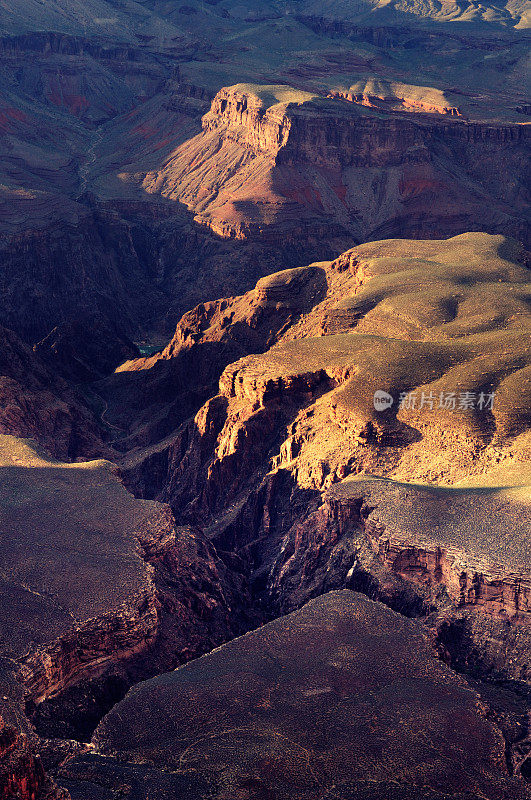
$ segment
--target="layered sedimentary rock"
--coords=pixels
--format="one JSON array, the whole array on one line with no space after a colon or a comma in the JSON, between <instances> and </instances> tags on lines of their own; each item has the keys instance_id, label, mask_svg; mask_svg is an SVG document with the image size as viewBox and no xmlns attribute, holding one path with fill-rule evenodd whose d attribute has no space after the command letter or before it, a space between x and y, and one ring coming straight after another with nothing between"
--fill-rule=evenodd
<instances>
[{"instance_id":1,"label":"layered sedimentary rock","mask_svg":"<svg viewBox=\"0 0 531 800\"><path fill-rule=\"evenodd\" d=\"M232 3L167 6L127 3L118 9L98 0L85 8L73 0L65 5L32 3L18 14L14 6L0 11L0 66L3 78L0 102L0 287L5 300L0 320L33 345L58 325L95 313L115 317L129 336L161 340L170 335L179 316L197 303L247 291L260 277L280 267L296 267L319 258L333 258L355 242L386 236L444 236L480 228L526 238L525 110L529 105L523 82L527 53L525 32L502 30L517 20L491 8L492 26L479 12L463 34L423 5L426 27L413 32L385 9L374 9L366 20L350 20L352 10L335 3L317 20L311 8L243 10ZM414 24L418 10L402 12Z\"/></svg>"},{"instance_id":2,"label":"layered sedimentary rock","mask_svg":"<svg viewBox=\"0 0 531 800\"><path fill-rule=\"evenodd\" d=\"M105 421L117 428L115 446L124 483L145 500L134 500L106 462L59 463L5 437L5 558L9 560L5 628L17 632L18 651L4 650L4 681L16 676L25 693L16 700L18 730L24 733L24 705L41 735L87 739L102 716L134 682L191 660L235 635L337 588L355 589L410 617L419 617L436 656L474 678L505 760L450 793L480 792L493 797L525 796L522 779L528 771L529 733L523 710L530 638L529 494L524 469L529 450L529 313L525 300L528 271L522 246L508 238L469 233L444 241L387 240L359 246L332 260L264 277L245 295L202 304L183 316L168 347L152 356L126 361L117 372L90 385L106 403ZM185 792L199 798L268 791L313 798L318 784L323 798L334 797L333 782L349 797L392 794L396 787L358 752L368 771L349 782L340 764L308 741L319 783L308 782L307 771L268 788L269 772L253 761L256 743L245 735L216 749L214 739L204 739L214 771L189 771L193 729L174 763L159 753L157 739L137 750L111 742L112 712L94 739L98 752L66 756L52 743L54 778L76 798L109 797L126 784L140 797L150 791L162 797ZM145 717L127 711L132 698L143 696L143 685L117 706L115 718L128 719L120 737L152 735ZM408 771L408 796L445 797L442 772L432 784ZM84 578L82 595L71 581L72 564ZM160 716L147 683L146 705ZM380 617L359 630L382 630ZM276 734L291 739L282 722ZM274 746L269 755L282 772ZM277 707L282 719L287 707L283 699ZM47 623L35 633L36 616ZM266 735L258 749L271 747Z\"/></svg>"},{"instance_id":3,"label":"layered sedimentary rock","mask_svg":"<svg viewBox=\"0 0 531 800\"><path fill-rule=\"evenodd\" d=\"M504 742L498 730L486 719L479 696L431 654L419 625L358 594L344 591L325 595L292 614L268 624L175 671L136 687L101 723L93 739L102 757L88 755L65 765L60 776L74 798L83 797L83 783L111 791L133 774L140 784L158 786L158 798L173 797L180 789L193 798L248 798L271 797L282 799L366 797L452 798L482 795L488 798L523 798L527 795L518 780L509 777L504 761Z\"/></svg>"},{"instance_id":4,"label":"layered sedimentary rock","mask_svg":"<svg viewBox=\"0 0 531 800\"><path fill-rule=\"evenodd\" d=\"M95 197L90 172L105 155L98 151L104 135L97 127L114 117L127 116L163 89L168 75L153 54L108 38L66 35L42 29L37 32L0 39L0 60L4 86L0 102L0 148L2 152L0 203L0 284L5 301L0 320L32 344L46 336L55 325L95 313L115 317L129 332L141 330L148 316L145 301L160 310L164 303L164 292L153 286L152 266L157 260L151 240L154 224L137 219L132 223L113 208L94 208ZM164 219L164 209L159 210L159 219Z\"/></svg>"},{"instance_id":5,"label":"layered sedimentary rock","mask_svg":"<svg viewBox=\"0 0 531 800\"><path fill-rule=\"evenodd\" d=\"M513 177L525 171L526 125L455 121L448 123L420 116L416 119L366 109L364 105L345 103L283 86L257 86L240 84L220 91L213 100L210 112L203 117L203 133L181 145L162 169L148 174L142 183L145 189L185 203L195 214L195 219L225 237L240 239L263 235L274 226L292 236L305 228L320 227L328 240L349 235L361 240L385 236L427 235L436 229L440 237L475 227L481 216L482 229L526 237L524 189ZM504 157L496 172L496 198L492 194L492 155L503 144ZM487 212L485 206L486 192L492 198Z\"/></svg>"},{"instance_id":6,"label":"layered sedimentary rock","mask_svg":"<svg viewBox=\"0 0 531 800\"><path fill-rule=\"evenodd\" d=\"M343 98L350 102L359 103L366 106L386 110L407 110L416 112L421 111L426 113L456 116L462 116L462 111L456 106L452 106L448 97L442 92L429 87L421 87L374 79L361 80L348 87L335 89L330 92L330 96Z\"/></svg>"},{"instance_id":7,"label":"layered sedimentary rock","mask_svg":"<svg viewBox=\"0 0 531 800\"><path fill-rule=\"evenodd\" d=\"M26 708L41 729L52 731L52 735L88 735L93 715L101 714L98 704L112 703L113 692L119 696L132 681L187 660L239 630L239 612L232 613L232 592L239 591L243 598L246 587L227 577L224 565L198 531L177 527L168 507L148 501L137 501L123 488L111 463L99 461L70 464L58 462L26 441L4 435L1 442L1 477L2 595L0 628L1 636L2 682L12 676L23 686ZM25 717L17 717L19 726Z\"/></svg>"},{"instance_id":8,"label":"layered sedimentary rock","mask_svg":"<svg viewBox=\"0 0 531 800\"><path fill-rule=\"evenodd\" d=\"M453 482L486 466L479 457L490 458L492 446L525 432L528 419L527 374L529 317L525 302L526 266L519 260L525 257L516 243L482 234L468 234L441 242L403 242L395 240L364 245L319 268L326 270L328 294L310 312L299 317L264 355L246 357L228 366L220 379L220 396L234 408L234 418L226 412L227 427L219 434L230 437L230 425L248 414L267 419L275 412L281 417L284 405L292 419L275 466L295 464L301 485L317 490L339 478L343 450L338 450L338 460L333 464L333 447L349 443L352 467L375 467L378 462L377 444L382 445L381 466L389 474ZM330 433L320 456L331 460L321 479L306 471L303 447L311 448L312 431L326 427ZM388 392L391 402L382 410L374 406L374 392ZM465 453L479 460L472 470L465 462ZM463 453L451 452L458 437ZM434 444L445 430L447 439ZM229 455L230 447L219 450Z\"/></svg>"},{"instance_id":9,"label":"layered sedimentary rock","mask_svg":"<svg viewBox=\"0 0 531 800\"><path fill-rule=\"evenodd\" d=\"M319 4L185 3L11 0L0 7L0 321L12 330L2 332L0 433L35 437L58 460L8 437L2 443L2 574L0 690L0 794L60 796L43 772L59 768L75 798L102 800L225 793L228 798L299 792L327 799L448 796L447 773L413 773L416 784L397 785L401 753L374 784L368 764L387 751L385 737L369 740L371 753L357 753L366 777L356 780L357 763L336 790L322 761L329 740L310 741L309 774L299 739L278 746L264 735L271 759L238 785L228 763L250 764L256 741L242 736L238 754L203 739L201 753L219 758L212 774L189 772L194 745L179 754L179 768L118 761L99 737L103 754L78 756L101 717L136 682L198 656L228 639L335 587L355 588L424 623L438 656L476 680L490 722L429 727L438 692L414 727L432 731L444 757L485 767L462 777L468 795L512 796L531 772L523 687L529 678L529 555L526 536L529 502L523 466L528 456L529 392L527 274L517 244L474 236L446 242L376 243L335 257L358 241L399 235L439 238L481 228L527 241L527 112L525 15L518 5ZM95 456L118 460L124 483L139 497L168 500L174 507L132 499L107 462L70 463ZM326 610L312 633L352 646ZM365 632L381 628L395 642L387 611L363 617ZM257 714L285 711L268 685ZM162 347L154 358L139 358L131 338ZM351 684L360 670L346 671L349 704L368 688ZM310 685L308 698L327 704L331 693ZM471 720L468 692L451 699ZM282 775L287 758L296 766L295 787ZM346 700L334 660L331 689ZM183 316L171 344L161 350L182 312ZM224 713L236 700L221 693Z\"/></svg>"},{"instance_id":10,"label":"layered sedimentary rock","mask_svg":"<svg viewBox=\"0 0 531 800\"><path fill-rule=\"evenodd\" d=\"M257 594L284 611L331 587L355 585L412 614L439 614L432 627L440 630L458 618L470 637L462 652L447 656L479 662L483 653L485 670L527 680L526 653L529 646L529 499L524 468L529 452L529 316L524 297L528 274L522 250L512 241L478 233L437 242L385 241L357 247L335 261L309 268L325 272L328 288L309 312L299 315L262 355L247 356L224 368L217 395L209 400L190 423L156 447L123 460L125 480L148 497L160 493L186 521L205 526L209 536L224 551L237 551L248 562ZM201 331L194 343L180 330L172 347L174 358L185 341L192 354L201 341ZM213 316L208 335L222 338L231 326ZM364 472L381 477L351 482L347 476ZM268 286L283 282L283 273L265 280ZM510 639L514 652L511 661L503 655ZM386 407L375 406L377 393L386 397Z\"/></svg>"},{"instance_id":11,"label":"layered sedimentary rock","mask_svg":"<svg viewBox=\"0 0 531 800\"><path fill-rule=\"evenodd\" d=\"M255 289L242 296L201 304L184 315L178 324L173 338L161 352L152 356L126 361L112 375L97 385L96 390L107 404L107 418L116 426L125 428L128 437L116 440L116 447L130 451L132 446L156 443L193 415L207 398L215 393L219 377L226 365L245 354L262 351L272 344L290 325L313 307L324 295L326 288L325 271L317 265L312 267L287 270L259 281Z\"/></svg>"},{"instance_id":12,"label":"layered sedimentary rock","mask_svg":"<svg viewBox=\"0 0 531 800\"><path fill-rule=\"evenodd\" d=\"M361 478L344 481L336 491L330 489L330 516L337 518L341 537L349 523L363 524L369 544L385 566L397 574L430 586L433 596L442 582L450 598L461 606L480 606L490 613L506 619L524 618L531 611L530 598L531 588L528 577L529 545L527 533L531 520L528 502L529 494L525 487L479 486L475 487L433 488ZM359 501L362 496L365 508L374 508L363 521ZM359 516L356 522L353 509L357 507Z\"/></svg>"},{"instance_id":13,"label":"layered sedimentary rock","mask_svg":"<svg viewBox=\"0 0 531 800\"><path fill-rule=\"evenodd\" d=\"M155 505L135 502L121 486L107 462L90 462L69 465L54 461L22 440L2 437L3 522L2 531L5 578L2 627L4 631L3 654L12 660L31 698L36 702L56 693L81 675L96 674L114 660L119 660L147 647L157 634L158 618L153 581L149 569L136 552L135 530L140 530L157 511ZM119 582L114 578L119 564Z\"/></svg>"},{"instance_id":14,"label":"layered sedimentary rock","mask_svg":"<svg viewBox=\"0 0 531 800\"><path fill-rule=\"evenodd\" d=\"M70 796L67 791L59 787L47 776L40 759L35 753L32 747L31 737L19 732L16 728L5 724L0 716L0 796L5 800L15 799L24 800L70 800Z\"/></svg>"},{"instance_id":15,"label":"layered sedimentary rock","mask_svg":"<svg viewBox=\"0 0 531 800\"><path fill-rule=\"evenodd\" d=\"M323 503L302 522L295 522L283 539L270 587L284 609L295 607L306 599L334 586L361 587L371 596L378 597L409 616L427 615L433 637L441 642L441 654L455 665L495 676L503 674L517 681L529 681L527 654L531 645L530 630L531 564L528 533L531 523L528 487L490 486L440 488L360 476L337 483L325 495ZM467 635L474 644L467 653L463 645ZM505 648L510 647L511 659L505 657Z\"/></svg>"}]
</instances>

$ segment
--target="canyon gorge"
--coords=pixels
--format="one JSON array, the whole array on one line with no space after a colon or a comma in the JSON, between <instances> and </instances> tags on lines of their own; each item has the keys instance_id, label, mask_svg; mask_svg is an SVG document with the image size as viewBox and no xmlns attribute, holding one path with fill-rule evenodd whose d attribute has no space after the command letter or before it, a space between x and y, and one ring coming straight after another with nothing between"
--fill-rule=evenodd
<instances>
[{"instance_id":1,"label":"canyon gorge","mask_svg":"<svg viewBox=\"0 0 531 800\"><path fill-rule=\"evenodd\" d=\"M0 796L4 800L522 800L531 797L531 320L529 304L529 18L525 3L304 0L190 0L184 5L167 0L11 0L0 5Z\"/></svg>"}]
</instances>

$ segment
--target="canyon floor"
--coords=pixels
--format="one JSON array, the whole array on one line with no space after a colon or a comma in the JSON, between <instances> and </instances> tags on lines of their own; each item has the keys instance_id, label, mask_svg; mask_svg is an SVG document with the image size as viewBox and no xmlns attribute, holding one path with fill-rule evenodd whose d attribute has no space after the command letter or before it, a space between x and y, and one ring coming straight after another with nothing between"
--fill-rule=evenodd
<instances>
[{"instance_id":1,"label":"canyon floor","mask_svg":"<svg viewBox=\"0 0 531 800\"><path fill-rule=\"evenodd\" d=\"M309 0L186 0L8 0L0 10L0 800L523 800L531 797L531 318L529 306L529 11L519 0L445 2Z\"/></svg>"}]
</instances>

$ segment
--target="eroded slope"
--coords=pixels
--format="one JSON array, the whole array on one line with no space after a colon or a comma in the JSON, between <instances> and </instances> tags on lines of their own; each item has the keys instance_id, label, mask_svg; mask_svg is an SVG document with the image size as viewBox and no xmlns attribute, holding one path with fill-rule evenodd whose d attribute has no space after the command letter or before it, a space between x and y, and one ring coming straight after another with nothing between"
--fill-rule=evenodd
<instances>
[{"instance_id":1,"label":"eroded slope","mask_svg":"<svg viewBox=\"0 0 531 800\"><path fill-rule=\"evenodd\" d=\"M258 595L276 608L289 609L332 586L359 586L412 614L438 614L432 625L437 630L462 613L462 623L487 670L526 680L529 639L529 495L525 467L529 457L529 313L527 307L528 271L517 243L483 234L467 234L442 242L385 241L359 246L333 262L312 266L326 273L328 292L309 312L298 316L263 354L247 356L226 367L220 379L219 394L204 405L193 422L142 455L140 450L122 462L126 480L147 497L159 492L184 519L202 525L221 551L236 551L247 560ZM229 303L222 321L214 317L197 331L190 353L200 346L201 336L223 338L231 329ZM381 411L374 406L374 392L383 392L393 402ZM260 286L285 287L285 273L262 280ZM515 647L513 660L503 656L510 639ZM173 348L174 357L182 346L177 335ZM347 480L361 473L361 481Z\"/></svg>"},{"instance_id":2,"label":"eroded slope","mask_svg":"<svg viewBox=\"0 0 531 800\"><path fill-rule=\"evenodd\" d=\"M442 236L476 228L526 238L525 190L518 176L525 174L527 126L477 123L457 119L444 123L427 114L408 119L408 114L387 114L372 95L335 91L313 94L282 85L262 86L239 84L219 91L202 121L203 133L182 143L160 169L147 173L141 184L145 190L183 203L194 212L194 219L223 237L249 239L277 229L287 238L321 230L328 240L349 237L360 242L384 236L430 236L435 229ZM491 158L503 140L503 166ZM355 102L341 102L344 93Z\"/></svg>"},{"instance_id":3,"label":"eroded slope","mask_svg":"<svg viewBox=\"0 0 531 800\"><path fill-rule=\"evenodd\" d=\"M0 9L0 95L0 254L0 284L6 299L1 321L32 343L43 338L58 324L92 313L114 314L129 336L167 338L181 313L199 302L242 292L279 266L294 267L318 258L333 258L355 242L387 236L441 237L479 228L527 239L526 124L530 106L526 85L528 45L516 5L477 8L468 23L464 7L445 7L438 15L429 3L393 11L390 4L364 10L331 3L319 13L304 3L243 9L231 2L175 4L91 2L87 7L71 0L67 3L29 4L22 15L12 6ZM239 101L258 112L237 120L232 112ZM274 154L275 127L288 136L281 153ZM201 133L201 119L215 100Z\"/></svg>"}]
</instances>

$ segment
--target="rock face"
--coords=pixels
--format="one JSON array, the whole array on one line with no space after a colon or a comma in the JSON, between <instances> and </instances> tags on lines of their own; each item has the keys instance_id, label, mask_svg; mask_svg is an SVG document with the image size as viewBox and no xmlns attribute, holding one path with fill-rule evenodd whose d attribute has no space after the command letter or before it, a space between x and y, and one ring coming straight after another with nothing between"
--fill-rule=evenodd
<instances>
[{"instance_id":1,"label":"rock face","mask_svg":"<svg viewBox=\"0 0 531 800\"><path fill-rule=\"evenodd\" d=\"M318 267L326 273L327 291L309 312L296 317L264 354L244 357L224 369L217 394L204 405L193 421L142 455L141 450L123 460L125 480L141 494L168 500L181 519L204 526L218 548L237 552L247 561L258 596L277 610L289 610L328 588L353 585L413 615L439 615L429 622L436 638L451 619L459 619L470 640L461 653L447 656L476 662L482 651L485 671L528 680L530 560L528 542L529 496L523 467L528 457L528 404L529 314L520 301L527 272L518 246L499 237L471 233L442 242L381 242L357 247L335 261ZM382 410L373 404L375 392L384 392L393 402ZM382 476L380 480L349 481L348 476L366 472ZM502 655L510 639L515 655L510 662ZM283 273L266 280L272 286L283 280ZM214 324L209 335L224 336Z\"/></svg>"},{"instance_id":2,"label":"rock face","mask_svg":"<svg viewBox=\"0 0 531 800\"><path fill-rule=\"evenodd\" d=\"M34 350L51 369L65 378L76 383L93 381L112 373L123 361L139 357L139 351L132 341L119 332L114 324L104 317L94 315L71 323L65 323L55 328L40 342L34 346Z\"/></svg>"},{"instance_id":3,"label":"rock face","mask_svg":"<svg viewBox=\"0 0 531 800\"><path fill-rule=\"evenodd\" d=\"M60 788L47 777L40 760L33 751L27 736L18 732L16 728L6 725L0 716L0 797L4 800L15 798L22 800L70 800L70 794L65 790Z\"/></svg>"},{"instance_id":4,"label":"rock face","mask_svg":"<svg viewBox=\"0 0 531 800\"><path fill-rule=\"evenodd\" d=\"M280 335L324 296L326 285L325 271L317 265L312 267L287 270L259 281L255 289L240 297L224 299L200 305L184 315L178 324L174 336L165 349L159 354L126 362L111 376L97 385L96 389L107 405L106 418L116 426L125 428L127 439L115 441L118 448L130 450L133 444L145 445L157 442L195 414L204 401L215 393L220 375L227 364L251 352L260 352L275 342Z\"/></svg>"},{"instance_id":5,"label":"rock face","mask_svg":"<svg viewBox=\"0 0 531 800\"><path fill-rule=\"evenodd\" d=\"M114 800L129 785L131 797L274 798L416 797L426 800L460 797L524 798L529 764L529 729L525 709L530 645L529 460L529 312L524 299L529 275L522 246L505 237L471 233L444 240L386 240L357 246L336 259L266 276L244 295L201 304L183 316L168 347L152 356L127 360L112 374L86 385L105 402L104 422L116 428L117 468L107 462L60 462L14 437L3 437L1 522L4 592L0 664L1 714L18 736L31 736L30 720L42 740L28 739L29 753L42 753L44 767L73 798ZM48 373L38 355L11 336L20 382L39 367L44 382ZM293 612L183 668L127 690L142 680L174 668L267 621ZM99 727L91 750L53 739L88 741L102 716L116 705ZM331 670L325 686L311 681Z\"/></svg>"},{"instance_id":6,"label":"rock face","mask_svg":"<svg viewBox=\"0 0 531 800\"><path fill-rule=\"evenodd\" d=\"M531 646L531 576L528 532L531 524L528 488L477 487L473 488L443 488L356 477L334 485L325 495L323 504L302 522L295 522L283 540L273 574L271 588L285 612L311 597L335 586L360 588L410 616L425 616L434 639L442 642L441 654L457 665L494 676L503 674L517 681L529 682L527 655ZM453 638L447 634L450 621L461 626L461 632ZM458 652L467 634L476 645ZM512 651L509 662L503 654L504 640Z\"/></svg>"},{"instance_id":7,"label":"rock face","mask_svg":"<svg viewBox=\"0 0 531 800\"><path fill-rule=\"evenodd\" d=\"M335 493L331 488L329 502L337 505L331 514L341 520L340 526L349 518L346 509L356 507L356 495L363 496L367 507L375 506L364 521L365 531L371 547L381 559L384 567L413 581L417 578L431 588L433 601L437 593L437 584L443 582L450 598L461 606L478 606L493 614L509 620L519 619L524 622L531 610L529 581L526 567L530 562L527 532L530 524L529 495L525 488L486 487L441 489L419 488L382 481L367 481L353 479L344 481ZM431 543L423 537L429 532L433 538Z\"/></svg>"},{"instance_id":8,"label":"rock face","mask_svg":"<svg viewBox=\"0 0 531 800\"><path fill-rule=\"evenodd\" d=\"M415 120L366 110L365 105L345 103L280 86L249 86L240 84L220 91L213 100L210 112L203 117L203 133L181 145L162 170L147 175L143 183L145 189L185 203L195 214L195 219L224 237L244 239L277 229L290 236L305 227L323 230L327 238L350 236L362 241L383 236L429 236L436 230L439 236L474 229L481 216L481 229L526 237L525 212L520 189L515 187L513 176L525 171L527 126L460 122L448 123L431 118ZM490 206L486 211L483 199L492 186L492 154L503 143L504 161Z\"/></svg>"},{"instance_id":9,"label":"rock face","mask_svg":"<svg viewBox=\"0 0 531 800\"><path fill-rule=\"evenodd\" d=\"M399 111L407 110L416 112L421 111L428 113L455 116L462 116L461 110L457 107L451 105L451 101L444 92L438 91L432 88L401 84L384 80L369 79L359 81L347 88L340 90L333 90L329 96L340 98L369 107L385 110L393 109Z\"/></svg>"},{"instance_id":10,"label":"rock face","mask_svg":"<svg viewBox=\"0 0 531 800\"><path fill-rule=\"evenodd\" d=\"M226 580L224 565L197 531L177 528L168 508L153 502L135 500L122 486L109 462L100 461L69 464L57 462L25 441L4 435L1 442L3 494L0 502L2 546L2 595L0 629L2 675L14 675L23 687L26 705L42 730L51 724L55 735L70 733L83 737L90 733L91 713L102 712L85 710L83 697L75 698L75 686L89 686L86 702L93 705L111 698L113 681L118 692L138 678L175 665L213 646L239 630L239 623L232 620L231 598L235 579ZM91 681L95 695L91 697Z\"/></svg>"},{"instance_id":11,"label":"rock face","mask_svg":"<svg viewBox=\"0 0 531 800\"><path fill-rule=\"evenodd\" d=\"M12 0L0 4L0 296L0 613L0 798L65 799L100 800L161 798L427 800L518 797L531 769L528 709L529 625L529 343L528 270L519 244L529 242L525 8L519 3L356 2L196 0ZM131 686L188 661L311 600L302 611L123 698ZM355 589L401 613L404 619L351 594L313 600L336 588ZM153 704L139 724L134 697ZM87 744L102 717L118 703L93 741ZM447 668L428 654L420 630ZM472 692L448 668L464 672ZM227 688L232 670L240 696ZM314 684L316 666L327 684Z\"/></svg>"},{"instance_id":12,"label":"rock face","mask_svg":"<svg viewBox=\"0 0 531 800\"><path fill-rule=\"evenodd\" d=\"M504 746L500 734L485 717L477 695L430 654L419 625L358 594L346 591L325 595L292 614L268 624L175 671L138 686L101 722L94 740L105 759L88 756L67 764L61 777L76 799L77 778L102 785L109 791L117 786L116 772L124 779L140 761L139 774L169 775L160 797L171 797L169 784L187 786L187 797L199 798L314 798L385 796L395 790L410 798L439 798L483 796L490 798L525 798L523 788L505 773Z\"/></svg>"},{"instance_id":13,"label":"rock face","mask_svg":"<svg viewBox=\"0 0 531 800\"><path fill-rule=\"evenodd\" d=\"M319 490L354 470L380 468L389 476L455 482L471 472L466 458L472 450L479 457L476 472L487 466L493 445L525 433L529 414L526 402L529 316L521 297L528 270L518 260L524 256L517 246L502 238L469 233L443 242L380 242L358 247L333 262L324 265L328 284L327 294L309 313L296 320L264 355L248 356L228 366L220 379L220 396L209 404L229 404L219 428L216 461L230 460L237 447L234 427L245 428L251 419L263 419L282 426L274 466L295 469L300 486ZM313 474L318 443L311 449L316 433L326 427L328 439L320 451L321 471ZM393 401L387 409L374 408L374 392L386 391ZM457 428L464 433L460 438L462 454L455 451ZM347 449L351 463L340 463ZM285 428L284 408L291 423ZM241 446L250 446L245 434ZM456 432L447 429L450 420Z\"/></svg>"},{"instance_id":14,"label":"rock face","mask_svg":"<svg viewBox=\"0 0 531 800\"><path fill-rule=\"evenodd\" d=\"M109 455L111 451L104 443L105 434L103 426L98 425L95 415L82 398L74 391L70 385L40 359L13 331L0 327L0 433L23 437L34 437L57 457L65 460L80 457L93 457Z\"/></svg>"},{"instance_id":15,"label":"rock face","mask_svg":"<svg viewBox=\"0 0 531 800\"><path fill-rule=\"evenodd\" d=\"M129 3L117 9L97 0L91 13L77 4L30 4L19 24L14 7L0 14L0 62L5 90L0 100L0 289L4 298L0 321L32 345L56 327L96 313L115 319L130 338L167 339L181 314L199 303L245 292L271 271L338 255L356 242L389 236L440 237L481 229L527 240L526 98L521 85L527 51L525 35L476 18L463 37L451 26L425 19L426 28L414 32L387 19L376 27L377 8L363 24L335 2L320 19L298 4L294 15L277 10L244 18L234 4L191 6L197 13ZM414 10L404 12L410 24L417 18ZM278 52L274 65L264 54Z\"/></svg>"},{"instance_id":16,"label":"rock face","mask_svg":"<svg viewBox=\"0 0 531 800\"><path fill-rule=\"evenodd\" d=\"M5 726L3 720L0 720L0 756L2 767L2 774L0 778L0 789L4 798L14 797L18 793L24 792L22 796L28 799L36 795L44 782L44 771L31 753L25 753L25 744L15 729Z\"/></svg>"},{"instance_id":17,"label":"rock face","mask_svg":"<svg viewBox=\"0 0 531 800\"><path fill-rule=\"evenodd\" d=\"M121 326L129 332L141 330L146 319L146 300L153 305L161 305L162 294L153 283L150 267L139 255L134 245L134 231L115 215L97 215L61 199L44 197L36 198L52 216L36 229L20 231L2 237L0 241L1 264L0 285L6 301L1 322L14 330L31 344L42 339L58 324L96 313L119 320ZM39 212L35 207L35 198L23 198L25 207L18 212L36 227ZM53 294L46 293L46 286L55 286ZM90 276L87 281L82 275Z\"/></svg>"},{"instance_id":18,"label":"rock face","mask_svg":"<svg viewBox=\"0 0 531 800\"><path fill-rule=\"evenodd\" d=\"M18 674L35 703L56 693L80 676L102 671L108 663L146 648L157 634L158 619L153 582L148 568L136 552L135 530L141 529L158 510L154 504L138 503L126 493L106 462L88 462L72 465L55 462L18 439L2 437L3 506L2 527L4 570L9 568L14 578L4 580L2 610L3 654L18 663ZM37 535L39 558L30 540ZM120 567L119 585L114 578L117 563ZM71 582L73 568L78 573L78 580Z\"/></svg>"}]
</instances>

